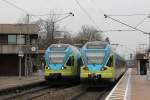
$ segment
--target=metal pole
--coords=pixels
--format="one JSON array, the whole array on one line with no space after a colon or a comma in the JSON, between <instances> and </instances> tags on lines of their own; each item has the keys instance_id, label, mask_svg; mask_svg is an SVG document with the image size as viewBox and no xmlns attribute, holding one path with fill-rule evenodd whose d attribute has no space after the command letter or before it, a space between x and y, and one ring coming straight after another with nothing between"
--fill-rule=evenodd
<instances>
[{"instance_id":1,"label":"metal pole","mask_svg":"<svg viewBox=\"0 0 150 100\"><path fill-rule=\"evenodd\" d=\"M52 39L51 44L55 43L53 42L54 40L54 30L55 24L54 26L55 22L52 22Z\"/></svg>"},{"instance_id":2,"label":"metal pole","mask_svg":"<svg viewBox=\"0 0 150 100\"><path fill-rule=\"evenodd\" d=\"M18 55L19 59L19 80L21 80L21 72L22 74L21 69L22 69L21 62L21 58L22 54L21 56L22 51L21 44L21 32L20 30L20 34L19 41L20 39L19 43L20 41L19 46L19 51Z\"/></svg>"},{"instance_id":3,"label":"metal pole","mask_svg":"<svg viewBox=\"0 0 150 100\"><path fill-rule=\"evenodd\" d=\"M21 63L21 56L19 56L19 80L21 80L21 68L22 70L21 66L22 68Z\"/></svg>"},{"instance_id":4,"label":"metal pole","mask_svg":"<svg viewBox=\"0 0 150 100\"><path fill-rule=\"evenodd\" d=\"M148 52L148 56L149 64L147 66L147 80L150 80L150 34L148 34L149 36L149 45Z\"/></svg>"},{"instance_id":5,"label":"metal pole","mask_svg":"<svg viewBox=\"0 0 150 100\"><path fill-rule=\"evenodd\" d=\"M150 50L150 33L148 34L149 36L149 47L148 47Z\"/></svg>"},{"instance_id":6,"label":"metal pole","mask_svg":"<svg viewBox=\"0 0 150 100\"><path fill-rule=\"evenodd\" d=\"M29 23L29 14L27 14L27 34L28 32L27 39L27 45L29 46L30 45L30 41L29 30L29 25L28 27ZM29 49L29 48L28 47L28 49Z\"/></svg>"},{"instance_id":7,"label":"metal pole","mask_svg":"<svg viewBox=\"0 0 150 100\"><path fill-rule=\"evenodd\" d=\"M27 74L26 74L28 78L29 72L29 57L28 59L29 55L29 48L30 42L29 29L28 24L29 26L29 17L30 17L28 13L27 15L27 34L28 32L27 37L27 43L26 56L26 61L27 59L26 64L26 70Z\"/></svg>"}]
</instances>

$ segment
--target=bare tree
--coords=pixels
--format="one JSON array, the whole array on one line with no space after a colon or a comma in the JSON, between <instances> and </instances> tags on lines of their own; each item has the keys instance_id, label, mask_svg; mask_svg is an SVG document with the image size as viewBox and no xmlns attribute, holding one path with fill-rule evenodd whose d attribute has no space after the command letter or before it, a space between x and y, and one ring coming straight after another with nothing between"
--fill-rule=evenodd
<instances>
[{"instance_id":1,"label":"bare tree","mask_svg":"<svg viewBox=\"0 0 150 100\"><path fill-rule=\"evenodd\" d=\"M80 31L79 31L77 36L75 37L74 38L74 42L83 44L88 41L98 41L102 40L102 35L101 34L102 32L97 30L97 29L94 28L90 26L85 25L83 26L82 26Z\"/></svg>"},{"instance_id":2,"label":"bare tree","mask_svg":"<svg viewBox=\"0 0 150 100\"><path fill-rule=\"evenodd\" d=\"M59 30L59 25L57 24L58 25L54 25L54 22L56 18L56 15L51 14L51 16L49 16L49 18L45 20L41 19L37 20L35 23L40 27L39 36L39 48L41 49L45 49L53 42L54 43L58 40L52 39L54 38L54 34L61 34L61 32L56 30Z\"/></svg>"}]
</instances>

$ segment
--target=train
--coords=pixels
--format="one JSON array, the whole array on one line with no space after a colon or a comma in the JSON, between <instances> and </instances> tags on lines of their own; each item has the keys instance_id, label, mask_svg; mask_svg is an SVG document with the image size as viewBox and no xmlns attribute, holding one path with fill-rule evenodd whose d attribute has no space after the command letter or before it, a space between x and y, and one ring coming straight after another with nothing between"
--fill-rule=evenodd
<instances>
[{"instance_id":1,"label":"train","mask_svg":"<svg viewBox=\"0 0 150 100\"><path fill-rule=\"evenodd\" d=\"M44 56L45 62L44 75L46 80L49 81L53 82L53 81L57 82L55 81L61 81L76 82L80 81L80 66L81 56L80 52L78 48L69 44L51 44L46 50Z\"/></svg>"},{"instance_id":2,"label":"train","mask_svg":"<svg viewBox=\"0 0 150 100\"><path fill-rule=\"evenodd\" d=\"M83 63L81 67L80 68L80 77L81 83L96 82L101 82L99 83L105 82L109 82L113 83L121 77L126 70L126 62L124 58L120 56L113 50L112 45L107 42L101 41L94 41L90 42L87 42L81 49L81 56Z\"/></svg>"}]
</instances>

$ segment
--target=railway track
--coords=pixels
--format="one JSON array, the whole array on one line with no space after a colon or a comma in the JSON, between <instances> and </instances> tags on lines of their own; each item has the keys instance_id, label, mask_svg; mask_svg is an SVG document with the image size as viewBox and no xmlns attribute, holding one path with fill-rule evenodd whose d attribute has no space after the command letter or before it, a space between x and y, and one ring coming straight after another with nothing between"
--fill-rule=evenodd
<instances>
[{"instance_id":1,"label":"railway track","mask_svg":"<svg viewBox=\"0 0 150 100\"><path fill-rule=\"evenodd\" d=\"M15 90L15 88L11 90L12 89L8 90L5 90L3 94L0 95L0 100L33 100L33 99L37 100L37 98L43 97L52 93L62 90L66 88L69 88L73 86L74 85L52 85L46 84L45 82L42 84L35 84L35 87L33 84L31 88L31 85L23 87L19 87L18 89L18 86ZM2 90L1 93L3 92Z\"/></svg>"},{"instance_id":2,"label":"railway track","mask_svg":"<svg viewBox=\"0 0 150 100\"><path fill-rule=\"evenodd\" d=\"M110 91L110 89L106 88L91 87L90 87L88 88L84 91L83 91L80 93L76 95L69 99L70 100L104 100L106 96L107 96Z\"/></svg>"},{"instance_id":3,"label":"railway track","mask_svg":"<svg viewBox=\"0 0 150 100\"><path fill-rule=\"evenodd\" d=\"M49 87L48 86L46 81L41 81L43 82L34 83L26 85L20 86L22 85L13 87L6 89L0 90L0 100L9 98L15 96L20 95L18 94L23 94L26 92L24 91L29 91L34 90L34 91L42 89Z\"/></svg>"},{"instance_id":4,"label":"railway track","mask_svg":"<svg viewBox=\"0 0 150 100\"><path fill-rule=\"evenodd\" d=\"M104 99L108 94L110 91L110 86L109 88L99 87L100 88L96 87L90 87L82 85L77 84L75 85L41 85L38 87L34 87L31 89L22 91L22 92L12 94L8 96L6 95L7 96L3 95L5 96L0 96L0 100L104 100Z\"/></svg>"},{"instance_id":5,"label":"railway track","mask_svg":"<svg viewBox=\"0 0 150 100\"><path fill-rule=\"evenodd\" d=\"M81 91L82 89L81 85L75 85L77 86L67 87L69 88L60 89L56 91L52 91L50 92L46 95L41 96L36 98L31 99L34 100L69 100L69 97Z\"/></svg>"},{"instance_id":6,"label":"railway track","mask_svg":"<svg viewBox=\"0 0 150 100\"><path fill-rule=\"evenodd\" d=\"M44 99L44 100L51 94L58 91L68 88L70 88L70 86L56 86L58 87L53 86L51 87L36 91L28 92L24 94L17 96L14 98L12 99L19 100L39 100L37 99L42 100Z\"/></svg>"}]
</instances>

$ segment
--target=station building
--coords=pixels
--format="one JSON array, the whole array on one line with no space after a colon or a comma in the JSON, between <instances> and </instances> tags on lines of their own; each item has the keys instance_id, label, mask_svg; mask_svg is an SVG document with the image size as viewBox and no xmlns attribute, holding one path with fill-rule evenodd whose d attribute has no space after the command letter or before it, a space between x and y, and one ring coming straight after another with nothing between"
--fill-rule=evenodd
<instances>
[{"instance_id":1,"label":"station building","mask_svg":"<svg viewBox=\"0 0 150 100\"><path fill-rule=\"evenodd\" d=\"M25 75L26 73L26 69L29 69L28 66L30 64L26 63L30 61L32 65L32 67L35 65L38 52L38 47L37 43L39 27L35 24L0 24L0 76L15 76L19 75L19 70L21 70L21 75ZM21 63L21 69L19 69L20 63L18 62L22 62ZM21 58L21 61L20 60Z\"/></svg>"}]
</instances>

